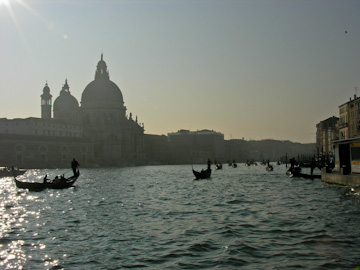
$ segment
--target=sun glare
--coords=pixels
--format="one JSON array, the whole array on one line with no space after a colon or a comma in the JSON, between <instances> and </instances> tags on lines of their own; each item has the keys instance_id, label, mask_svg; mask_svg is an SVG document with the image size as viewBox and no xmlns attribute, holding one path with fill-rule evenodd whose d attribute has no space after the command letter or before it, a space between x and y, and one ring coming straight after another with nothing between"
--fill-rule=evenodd
<instances>
[{"instance_id":1,"label":"sun glare","mask_svg":"<svg viewBox=\"0 0 360 270\"><path fill-rule=\"evenodd\" d=\"M2 5L9 6L10 4L10 0L0 0L0 5Z\"/></svg>"}]
</instances>

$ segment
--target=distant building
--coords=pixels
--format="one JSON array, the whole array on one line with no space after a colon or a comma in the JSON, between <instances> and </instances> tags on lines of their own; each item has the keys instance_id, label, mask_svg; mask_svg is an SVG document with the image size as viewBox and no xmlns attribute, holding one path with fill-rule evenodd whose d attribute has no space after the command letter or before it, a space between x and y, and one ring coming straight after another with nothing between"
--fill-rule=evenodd
<instances>
[{"instance_id":1,"label":"distant building","mask_svg":"<svg viewBox=\"0 0 360 270\"><path fill-rule=\"evenodd\" d=\"M201 130L197 131L183 130L179 130L178 132L170 133L168 135L169 143L173 150L173 151L177 153L177 157L179 160L183 160L188 163L197 162L204 162L209 158L213 160L220 160L224 158L225 150L224 140L224 136L222 133L211 130Z\"/></svg>"},{"instance_id":2,"label":"distant building","mask_svg":"<svg viewBox=\"0 0 360 270\"><path fill-rule=\"evenodd\" d=\"M333 156L334 154L334 148L332 142L333 141L338 139L339 138L339 134L338 127L339 118L338 118L334 116L320 122L316 125L317 130L316 135L316 141L317 151L319 155L328 155Z\"/></svg>"},{"instance_id":3,"label":"distant building","mask_svg":"<svg viewBox=\"0 0 360 270\"><path fill-rule=\"evenodd\" d=\"M142 163L144 159L144 125L139 123L136 116L135 121L131 113L127 117L122 94L118 86L110 80L106 64L101 54L101 59L98 63L94 80L87 85L82 94L81 107L75 97L71 95L67 79L58 96L52 105L52 96L47 82L41 96L41 118L11 119L0 118L0 149L0 165L5 166L17 165L23 167L32 167L37 168L70 166L70 162L74 156L82 166L117 166ZM53 110L53 118L51 113Z\"/></svg>"},{"instance_id":4,"label":"distant building","mask_svg":"<svg viewBox=\"0 0 360 270\"><path fill-rule=\"evenodd\" d=\"M146 164L153 165L170 164L174 164L174 157L173 152L169 146L168 137L165 135L160 135L144 134L144 149L146 160Z\"/></svg>"}]
</instances>

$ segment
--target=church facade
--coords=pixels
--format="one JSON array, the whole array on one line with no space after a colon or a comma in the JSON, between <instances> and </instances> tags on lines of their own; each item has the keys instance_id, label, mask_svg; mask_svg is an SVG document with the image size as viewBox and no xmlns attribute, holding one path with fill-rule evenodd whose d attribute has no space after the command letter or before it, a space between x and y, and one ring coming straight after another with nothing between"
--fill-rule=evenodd
<instances>
[{"instance_id":1,"label":"church facade","mask_svg":"<svg viewBox=\"0 0 360 270\"><path fill-rule=\"evenodd\" d=\"M110 78L106 63L102 55L95 72L95 78L85 88L82 94L80 105L75 97L71 95L70 88L66 80L57 98L52 102L52 96L47 82L41 96L41 118L12 119L0 118L0 146L3 150L0 154L0 164L4 166L13 166L38 168L67 167L74 156L83 167L99 167L118 166L142 164L144 160L144 125L139 123L136 116L135 121L131 113L127 116L122 93L120 89Z\"/></svg>"}]
</instances>

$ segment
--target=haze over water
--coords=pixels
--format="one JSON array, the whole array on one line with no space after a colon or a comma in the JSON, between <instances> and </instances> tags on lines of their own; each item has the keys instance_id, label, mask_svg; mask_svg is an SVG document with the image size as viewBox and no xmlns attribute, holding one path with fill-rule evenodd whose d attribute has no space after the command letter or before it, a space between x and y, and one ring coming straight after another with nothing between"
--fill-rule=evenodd
<instances>
[{"instance_id":1,"label":"haze over water","mask_svg":"<svg viewBox=\"0 0 360 270\"><path fill-rule=\"evenodd\" d=\"M83 169L74 189L29 192L17 189L11 178L0 179L1 224L0 231L0 269L104 269L298 269L353 269L360 265L360 233L358 229L360 221L360 194L349 188L323 185L320 180L311 180L290 178L285 175L285 165L275 166L274 172L267 172L264 166L250 167L239 164L237 168L225 166L219 171L214 170L211 179L195 181L191 171L191 165L171 166L157 166L111 169ZM50 177L65 172L58 170L29 170L22 179L41 179L46 172ZM195 170L206 166L195 165Z\"/></svg>"}]
</instances>

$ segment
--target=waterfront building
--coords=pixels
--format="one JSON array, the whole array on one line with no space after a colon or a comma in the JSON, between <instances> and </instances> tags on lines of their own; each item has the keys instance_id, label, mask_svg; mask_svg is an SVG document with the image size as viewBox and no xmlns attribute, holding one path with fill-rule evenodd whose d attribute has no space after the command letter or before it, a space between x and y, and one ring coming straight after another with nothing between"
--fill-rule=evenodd
<instances>
[{"instance_id":1,"label":"waterfront building","mask_svg":"<svg viewBox=\"0 0 360 270\"><path fill-rule=\"evenodd\" d=\"M359 136L360 134L360 127L359 123L360 119L359 113L360 115L360 98L355 95L354 94L354 99L349 102L349 107L348 105L349 111L349 138L353 138Z\"/></svg>"},{"instance_id":2,"label":"waterfront building","mask_svg":"<svg viewBox=\"0 0 360 270\"><path fill-rule=\"evenodd\" d=\"M225 149L224 136L222 133L211 130L200 130L196 131L184 130L179 130L178 132L168 133L168 137L170 146L178 153L178 158L187 161L187 163L196 162L205 162L209 158L213 160L221 160L225 158Z\"/></svg>"},{"instance_id":3,"label":"waterfront building","mask_svg":"<svg viewBox=\"0 0 360 270\"><path fill-rule=\"evenodd\" d=\"M338 126L339 118L334 116L322 121L316 125L317 130L316 133L316 141L317 151L318 155L325 156L333 156L334 154L332 141L339 139L339 135Z\"/></svg>"},{"instance_id":4,"label":"waterfront building","mask_svg":"<svg viewBox=\"0 0 360 270\"><path fill-rule=\"evenodd\" d=\"M42 118L37 118L31 117L24 119L8 119L4 118L0 119L0 147L2 151L0 151L0 164L9 167L13 165L30 168L42 168L69 167L71 159L76 156L84 165L93 163L93 148L91 142L83 139L82 134L82 130L80 126L65 122L61 120Z\"/></svg>"},{"instance_id":5,"label":"waterfront building","mask_svg":"<svg viewBox=\"0 0 360 270\"><path fill-rule=\"evenodd\" d=\"M354 99L350 98L349 101L339 106L339 121L338 125L339 133L339 139L346 139L358 137L360 134L360 98L355 95L354 94Z\"/></svg>"},{"instance_id":6,"label":"waterfront building","mask_svg":"<svg viewBox=\"0 0 360 270\"><path fill-rule=\"evenodd\" d=\"M339 121L338 125L339 133L339 139L347 139L349 138L349 134L348 130L349 126L349 102L347 102L339 106ZM351 102L351 97L350 100Z\"/></svg>"},{"instance_id":7,"label":"waterfront building","mask_svg":"<svg viewBox=\"0 0 360 270\"><path fill-rule=\"evenodd\" d=\"M94 80L87 85L82 93L81 106L75 97L71 93L67 78L59 94L52 105L52 97L48 83L46 83L41 96L41 118L9 119L4 118L0 119L0 146L2 150L0 154L0 165L5 166L12 166L40 168L49 167L67 167L74 156L83 167L90 166L118 166L143 163L144 157L144 125L138 122L137 117L133 120L132 113L127 116L122 93L117 85L111 81L106 64L102 55L96 69Z\"/></svg>"},{"instance_id":8,"label":"waterfront building","mask_svg":"<svg viewBox=\"0 0 360 270\"><path fill-rule=\"evenodd\" d=\"M338 140L331 141L334 146L335 164L334 172L330 173L324 169L322 171L322 180L326 182L352 186L360 186L360 179L359 175L360 171L360 123L359 125L360 117L360 99L354 94L354 99L350 98L349 101L339 106L339 122L338 126L339 132L339 136Z\"/></svg>"}]
</instances>

